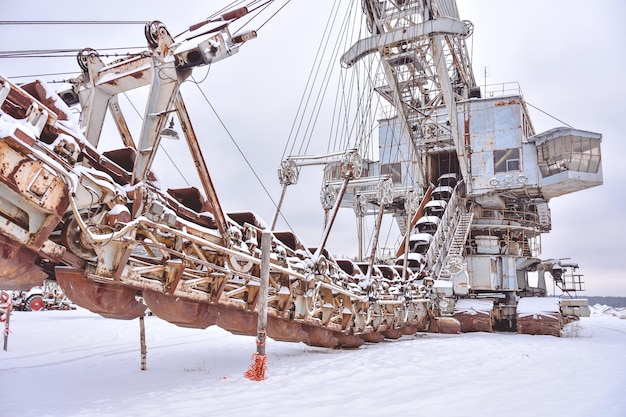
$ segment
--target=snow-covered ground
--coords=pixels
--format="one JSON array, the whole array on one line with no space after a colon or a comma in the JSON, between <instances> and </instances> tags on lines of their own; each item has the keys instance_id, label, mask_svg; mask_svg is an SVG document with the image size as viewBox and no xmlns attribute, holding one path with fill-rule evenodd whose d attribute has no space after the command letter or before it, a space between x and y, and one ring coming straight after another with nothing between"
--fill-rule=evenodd
<instances>
[{"instance_id":1,"label":"snow-covered ground","mask_svg":"<svg viewBox=\"0 0 626 417\"><path fill-rule=\"evenodd\" d=\"M595 305L591 316L568 326L563 337L521 335L510 333L477 333L454 335L421 334L378 344L368 344L354 350L335 350L309 347L302 344L267 341L268 368L265 381L253 382L243 377L255 350L254 338L233 335L215 327L204 330L180 328L154 317L145 320L148 351L148 370L140 371L139 322L106 319L82 309L74 311L15 312L11 317L11 330L7 352L0 350L0 416L151 416L472 416L569 416L626 416L626 318L624 311Z\"/></svg>"}]
</instances>

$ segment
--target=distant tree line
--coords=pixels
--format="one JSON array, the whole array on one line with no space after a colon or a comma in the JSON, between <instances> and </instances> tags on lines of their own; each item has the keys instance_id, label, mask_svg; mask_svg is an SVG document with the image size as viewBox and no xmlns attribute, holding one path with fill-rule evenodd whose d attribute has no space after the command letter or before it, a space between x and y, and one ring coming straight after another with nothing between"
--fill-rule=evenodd
<instances>
[{"instance_id":1,"label":"distant tree line","mask_svg":"<svg viewBox=\"0 0 626 417\"><path fill-rule=\"evenodd\" d=\"M605 305L610 306L616 308L622 307L626 307L626 297L604 296L590 296L581 298L588 298L588 304L591 306L597 304Z\"/></svg>"}]
</instances>

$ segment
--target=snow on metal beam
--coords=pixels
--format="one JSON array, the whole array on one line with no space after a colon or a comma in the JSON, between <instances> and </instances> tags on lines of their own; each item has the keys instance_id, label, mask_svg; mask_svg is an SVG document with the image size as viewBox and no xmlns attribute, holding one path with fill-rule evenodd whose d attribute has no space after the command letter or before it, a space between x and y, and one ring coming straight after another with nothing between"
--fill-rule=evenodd
<instances>
[{"instance_id":1,"label":"snow on metal beam","mask_svg":"<svg viewBox=\"0 0 626 417\"><path fill-rule=\"evenodd\" d=\"M425 38L436 35L465 35L469 33L469 28L467 23L448 17L442 17L437 19L431 20L385 33L377 35L357 41L341 58L341 64L344 68L348 68L355 64L358 60L369 54L377 51L382 48L396 44L400 42L409 42Z\"/></svg>"}]
</instances>

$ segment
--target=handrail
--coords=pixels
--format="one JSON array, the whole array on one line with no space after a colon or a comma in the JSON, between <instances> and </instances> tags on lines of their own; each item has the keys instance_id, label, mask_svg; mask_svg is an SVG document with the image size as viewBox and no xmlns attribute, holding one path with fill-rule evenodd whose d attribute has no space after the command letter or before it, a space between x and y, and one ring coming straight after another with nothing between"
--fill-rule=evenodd
<instances>
[{"instance_id":1,"label":"handrail","mask_svg":"<svg viewBox=\"0 0 626 417\"><path fill-rule=\"evenodd\" d=\"M494 209L485 210L479 210L476 214L475 219L479 221L485 221L496 220L498 225L502 225L506 222L514 222L519 224L513 224L509 223L509 225L513 227L517 226L524 227L529 227L539 229L540 227L539 216L536 212L501 209L500 210Z\"/></svg>"},{"instance_id":2,"label":"handrail","mask_svg":"<svg viewBox=\"0 0 626 417\"><path fill-rule=\"evenodd\" d=\"M452 194L437 230L434 235L426 255L426 264L430 269L432 276L437 276L448 249L449 245L452 241L453 234L460 218L466 211L464 206L460 203L464 200L460 197L461 183L455 186Z\"/></svg>"}]
</instances>

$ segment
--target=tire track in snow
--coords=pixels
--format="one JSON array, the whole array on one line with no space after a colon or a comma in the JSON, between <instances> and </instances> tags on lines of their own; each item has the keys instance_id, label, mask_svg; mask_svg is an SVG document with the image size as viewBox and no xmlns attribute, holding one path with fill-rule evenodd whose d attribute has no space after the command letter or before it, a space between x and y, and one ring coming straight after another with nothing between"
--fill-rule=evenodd
<instances>
[{"instance_id":1,"label":"tire track in snow","mask_svg":"<svg viewBox=\"0 0 626 417\"><path fill-rule=\"evenodd\" d=\"M606 325L599 324L597 323L593 323L594 328L595 327L599 327L604 329L613 331L621 333L625 335L626 335L626 330L617 329L613 327Z\"/></svg>"}]
</instances>

